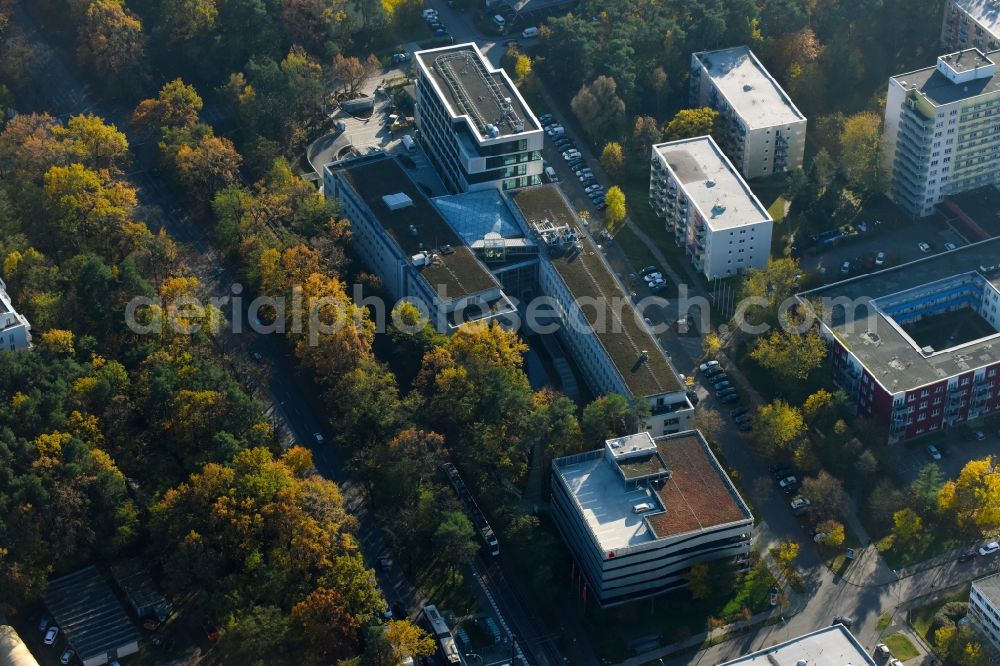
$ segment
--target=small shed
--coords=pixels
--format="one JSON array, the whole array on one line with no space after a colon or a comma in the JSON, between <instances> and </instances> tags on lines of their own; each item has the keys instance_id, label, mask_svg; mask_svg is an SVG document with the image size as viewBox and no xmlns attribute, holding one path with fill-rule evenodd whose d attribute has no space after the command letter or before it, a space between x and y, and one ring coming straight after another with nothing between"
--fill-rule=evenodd
<instances>
[{"instance_id":1,"label":"small shed","mask_svg":"<svg viewBox=\"0 0 1000 666\"><path fill-rule=\"evenodd\" d=\"M96 568L92 565L76 572L50 581L43 594L44 603L84 666L100 666L108 662L137 652L140 635L127 614L121 602L115 597L109 584Z\"/></svg>"}]
</instances>

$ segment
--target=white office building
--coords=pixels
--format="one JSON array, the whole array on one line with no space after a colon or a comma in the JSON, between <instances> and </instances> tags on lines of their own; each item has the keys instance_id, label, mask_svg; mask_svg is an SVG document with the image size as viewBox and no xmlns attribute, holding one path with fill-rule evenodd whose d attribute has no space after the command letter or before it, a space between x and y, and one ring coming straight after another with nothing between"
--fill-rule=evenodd
<instances>
[{"instance_id":1,"label":"white office building","mask_svg":"<svg viewBox=\"0 0 1000 666\"><path fill-rule=\"evenodd\" d=\"M941 43L948 51L955 51L978 47L983 52L1000 49L1000 0L946 0L941 39Z\"/></svg>"},{"instance_id":2,"label":"white office building","mask_svg":"<svg viewBox=\"0 0 1000 666\"><path fill-rule=\"evenodd\" d=\"M994 649L1000 650L1000 574L995 574L973 581L970 592L969 607L969 617L976 628L991 642Z\"/></svg>"},{"instance_id":3,"label":"white office building","mask_svg":"<svg viewBox=\"0 0 1000 666\"><path fill-rule=\"evenodd\" d=\"M697 270L711 280L740 274L751 268L765 268L769 259L773 221L771 217L711 136L704 136L654 145L651 154L650 203L657 216L663 218L666 226Z\"/></svg>"},{"instance_id":4,"label":"white office building","mask_svg":"<svg viewBox=\"0 0 1000 666\"><path fill-rule=\"evenodd\" d=\"M27 319L16 311L6 290L6 284L0 278L0 350L15 350L31 348L31 327Z\"/></svg>"},{"instance_id":5,"label":"white office building","mask_svg":"<svg viewBox=\"0 0 1000 666\"><path fill-rule=\"evenodd\" d=\"M504 191L541 183L544 133L539 122L505 72L492 66L473 42L416 52L415 57L417 70L415 116L421 142L443 180L452 192L463 192L493 187Z\"/></svg>"},{"instance_id":6,"label":"white office building","mask_svg":"<svg viewBox=\"0 0 1000 666\"><path fill-rule=\"evenodd\" d=\"M975 48L938 57L936 65L890 78L887 92L884 127L885 141L884 164L891 177L890 195L895 202L914 216L929 216L947 195L1000 183L1000 78L996 70L997 51L985 54Z\"/></svg>"},{"instance_id":7,"label":"white office building","mask_svg":"<svg viewBox=\"0 0 1000 666\"><path fill-rule=\"evenodd\" d=\"M723 560L731 561L733 568L744 569L751 549L753 516L700 433L694 430L655 438L644 432L607 441L603 449L553 460L552 503L554 520L574 557L574 570L580 573L590 594L606 607L686 587L686 575L696 563Z\"/></svg>"},{"instance_id":8,"label":"white office building","mask_svg":"<svg viewBox=\"0 0 1000 666\"><path fill-rule=\"evenodd\" d=\"M775 79L771 76L748 47L741 46L716 51L693 53L691 60L691 105L712 108L719 112L717 134L727 155L747 180L765 177L802 167L807 121Z\"/></svg>"},{"instance_id":9,"label":"white office building","mask_svg":"<svg viewBox=\"0 0 1000 666\"><path fill-rule=\"evenodd\" d=\"M799 666L804 663L810 666L876 666L877 663L846 627L838 623L789 640L778 644L767 647L723 663L719 666Z\"/></svg>"}]
</instances>

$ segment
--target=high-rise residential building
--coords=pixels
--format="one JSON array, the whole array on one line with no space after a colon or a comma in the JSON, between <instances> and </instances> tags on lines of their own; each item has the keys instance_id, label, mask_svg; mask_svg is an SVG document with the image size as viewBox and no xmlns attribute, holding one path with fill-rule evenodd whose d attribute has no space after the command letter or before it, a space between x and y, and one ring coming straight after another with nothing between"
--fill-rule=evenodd
<instances>
[{"instance_id":1,"label":"high-rise residential building","mask_svg":"<svg viewBox=\"0 0 1000 666\"><path fill-rule=\"evenodd\" d=\"M1000 650L1000 574L992 574L972 582L968 610L968 616L972 620L972 624L980 633L988 638L994 650Z\"/></svg>"},{"instance_id":2,"label":"high-rise residential building","mask_svg":"<svg viewBox=\"0 0 1000 666\"><path fill-rule=\"evenodd\" d=\"M573 574L602 606L610 606L686 587L686 575L694 564L728 559L736 570L745 568L751 548L753 516L699 431L692 430L655 438L645 432L608 440L603 449L559 458L552 462L552 516L574 558Z\"/></svg>"},{"instance_id":3,"label":"high-rise residential building","mask_svg":"<svg viewBox=\"0 0 1000 666\"><path fill-rule=\"evenodd\" d=\"M1000 0L947 0L945 8L941 37L941 42L945 50L956 51L971 48L977 48L985 52L1000 49Z\"/></svg>"},{"instance_id":4,"label":"high-rise residential building","mask_svg":"<svg viewBox=\"0 0 1000 666\"><path fill-rule=\"evenodd\" d=\"M451 192L463 192L493 187L502 190L511 190L541 183L544 134L540 124L504 70L494 68L473 42L416 52L415 57L417 71L415 115L422 145Z\"/></svg>"},{"instance_id":5,"label":"high-rise residential building","mask_svg":"<svg viewBox=\"0 0 1000 666\"><path fill-rule=\"evenodd\" d=\"M32 337L30 332L31 327L27 319L16 311L6 290L6 284L0 279L0 350L14 350L30 348Z\"/></svg>"},{"instance_id":6,"label":"high-rise residential building","mask_svg":"<svg viewBox=\"0 0 1000 666\"><path fill-rule=\"evenodd\" d=\"M891 177L890 196L897 204L914 216L929 216L945 196L1000 183L1000 84L995 61L1000 51L985 54L977 49L968 49L939 57L935 66L891 77L888 84L884 128L885 137L884 164Z\"/></svg>"},{"instance_id":7,"label":"high-rise residential building","mask_svg":"<svg viewBox=\"0 0 1000 666\"><path fill-rule=\"evenodd\" d=\"M748 268L764 268L769 260L773 220L711 136L705 136L654 145L651 154L650 202L656 215L664 219L666 228L673 232L675 241L683 249L694 266L710 280L744 273Z\"/></svg>"},{"instance_id":8,"label":"high-rise residential building","mask_svg":"<svg viewBox=\"0 0 1000 666\"><path fill-rule=\"evenodd\" d=\"M717 131L722 147L746 179L766 177L801 167L804 153L807 121L775 79L767 71L748 47L742 46L720 50L692 53L690 87L692 105L712 108L719 112Z\"/></svg>"},{"instance_id":9,"label":"high-rise residential building","mask_svg":"<svg viewBox=\"0 0 1000 666\"><path fill-rule=\"evenodd\" d=\"M880 426L890 444L955 428L974 426L989 416L1000 413L1000 238L994 238L908 263L811 290L800 295L801 300L819 304L820 333L829 343L832 378L852 400L858 413Z\"/></svg>"}]
</instances>

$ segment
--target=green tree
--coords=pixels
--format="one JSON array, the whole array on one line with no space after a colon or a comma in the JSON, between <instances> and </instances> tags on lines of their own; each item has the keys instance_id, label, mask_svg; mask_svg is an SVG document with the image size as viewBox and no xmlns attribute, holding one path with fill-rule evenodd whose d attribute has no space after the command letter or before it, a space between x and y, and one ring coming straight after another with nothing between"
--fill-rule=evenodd
<instances>
[{"instance_id":1,"label":"green tree","mask_svg":"<svg viewBox=\"0 0 1000 666\"><path fill-rule=\"evenodd\" d=\"M471 561L478 549L477 537L474 526L465 514L459 511L451 511L443 513L441 523L435 531L434 536L435 542L442 556L450 567L454 568Z\"/></svg>"},{"instance_id":2,"label":"green tree","mask_svg":"<svg viewBox=\"0 0 1000 666\"><path fill-rule=\"evenodd\" d=\"M897 541L905 545L913 543L921 533L923 529L923 524L921 518L916 512L909 508L905 508L898 511L893 514L893 532Z\"/></svg>"},{"instance_id":3,"label":"green tree","mask_svg":"<svg viewBox=\"0 0 1000 666\"><path fill-rule=\"evenodd\" d=\"M753 439L761 451L772 453L778 449L784 449L801 436L805 429L805 425L800 410L781 400L776 400L759 408L753 418Z\"/></svg>"},{"instance_id":4,"label":"green tree","mask_svg":"<svg viewBox=\"0 0 1000 666\"><path fill-rule=\"evenodd\" d=\"M583 437L588 447L603 445L604 440L642 430L642 419L648 415L648 403L637 401L633 405L621 394L614 393L599 397L587 405L584 409L580 421Z\"/></svg>"},{"instance_id":5,"label":"green tree","mask_svg":"<svg viewBox=\"0 0 1000 666\"><path fill-rule=\"evenodd\" d=\"M754 305L748 308L747 315L753 322L762 321L777 325L779 308L789 300L797 291L801 273L801 269L796 259L783 258L779 259L770 259L764 269L750 268L744 278L741 291L743 298L754 299L767 304L763 306Z\"/></svg>"},{"instance_id":6,"label":"green tree","mask_svg":"<svg viewBox=\"0 0 1000 666\"><path fill-rule=\"evenodd\" d=\"M814 514L821 517L828 518L843 515L847 502L847 497L841 481L822 469L815 477L806 477L802 483L802 494L810 498L812 502L812 509Z\"/></svg>"},{"instance_id":7,"label":"green tree","mask_svg":"<svg viewBox=\"0 0 1000 666\"><path fill-rule=\"evenodd\" d=\"M203 101L193 86L187 85L180 79L175 79L162 87L155 99L147 99L140 102L133 113L132 123L154 133L165 127L189 127L198 123L199 114L203 107Z\"/></svg>"},{"instance_id":8,"label":"green tree","mask_svg":"<svg viewBox=\"0 0 1000 666\"><path fill-rule=\"evenodd\" d=\"M847 118L840 135L840 144L842 167L850 182L855 186L868 191L881 191L885 186L883 169L881 164L882 130L882 119L880 115L870 111L863 111Z\"/></svg>"},{"instance_id":9,"label":"green tree","mask_svg":"<svg viewBox=\"0 0 1000 666\"><path fill-rule=\"evenodd\" d=\"M909 488L919 508L923 512L936 511L938 507L938 497L944 483L944 477L938 464L932 462L922 467Z\"/></svg>"},{"instance_id":10,"label":"green tree","mask_svg":"<svg viewBox=\"0 0 1000 666\"><path fill-rule=\"evenodd\" d=\"M624 169L624 153L621 145L616 142L609 142L605 144L600 157L600 162L602 167L612 178L617 179L622 177Z\"/></svg>"},{"instance_id":11,"label":"green tree","mask_svg":"<svg viewBox=\"0 0 1000 666\"><path fill-rule=\"evenodd\" d=\"M676 113L674 117L663 126L663 141L673 141L712 134L718 117L718 112L707 107L692 109L682 109Z\"/></svg>"},{"instance_id":12,"label":"green tree","mask_svg":"<svg viewBox=\"0 0 1000 666\"><path fill-rule=\"evenodd\" d=\"M615 233L619 225L625 220L627 213L625 195L619 186L615 185L608 188L605 197L605 202L607 206L605 213L606 220L609 233Z\"/></svg>"},{"instance_id":13,"label":"green tree","mask_svg":"<svg viewBox=\"0 0 1000 666\"><path fill-rule=\"evenodd\" d=\"M662 134L660 127L655 118L648 116L640 116L636 118L631 140L631 145L635 158L639 160L647 160L650 156L652 146L660 141Z\"/></svg>"},{"instance_id":14,"label":"green tree","mask_svg":"<svg viewBox=\"0 0 1000 666\"><path fill-rule=\"evenodd\" d=\"M703 600L711 597L711 585L709 577L710 571L709 566L705 563L695 563L689 570L685 578L687 582L688 588L693 598L699 600Z\"/></svg>"},{"instance_id":15,"label":"green tree","mask_svg":"<svg viewBox=\"0 0 1000 666\"><path fill-rule=\"evenodd\" d=\"M126 136L111 124L107 124L98 116L87 114L70 117L65 128L58 128L54 134L65 141L72 156L86 166L95 169L107 169L119 172L128 160L129 145Z\"/></svg>"},{"instance_id":16,"label":"green tree","mask_svg":"<svg viewBox=\"0 0 1000 666\"><path fill-rule=\"evenodd\" d=\"M571 102L571 108L584 130L595 141L620 137L625 117L625 104L617 95L617 84L613 78L601 75L597 77L591 84L582 86Z\"/></svg>"}]
</instances>

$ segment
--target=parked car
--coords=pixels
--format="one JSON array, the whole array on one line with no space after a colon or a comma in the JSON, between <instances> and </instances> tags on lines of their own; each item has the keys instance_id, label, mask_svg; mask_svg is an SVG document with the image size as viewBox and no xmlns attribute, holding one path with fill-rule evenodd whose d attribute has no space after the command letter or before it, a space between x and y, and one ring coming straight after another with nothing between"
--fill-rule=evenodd
<instances>
[{"instance_id":1,"label":"parked car","mask_svg":"<svg viewBox=\"0 0 1000 666\"><path fill-rule=\"evenodd\" d=\"M700 399L696 391L692 389L686 391L686 395L689 400L691 404L696 406L700 401Z\"/></svg>"},{"instance_id":2,"label":"parked car","mask_svg":"<svg viewBox=\"0 0 1000 666\"><path fill-rule=\"evenodd\" d=\"M737 393L733 393L725 396L719 399L723 404L731 404L739 401L740 397Z\"/></svg>"},{"instance_id":3,"label":"parked car","mask_svg":"<svg viewBox=\"0 0 1000 666\"><path fill-rule=\"evenodd\" d=\"M560 136L565 133L565 129L562 125L556 124L551 126L546 130L546 134L551 137Z\"/></svg>"},{"instance_id":4,"label":"parked car","mask_svg":"<svg viewBox=\"0 0 1000 666\"><path fill-rule=\"evenodd\" d=\"M736 418L745 415L749 412L749 408L744 406L740 406L742 407L735 408L730 411L731 418Z\"/></svg>"},{"instance_id":5,"label":"parked car","mask_svg":"<svg viewBox=\"0 0 1000 666\"><path fill-rule=\"evenodd\" d=\"M661 273L652 273L644 276L643 278L647 283L664 279Z\"/></svg>"},{"instance_id":6,"label":"parked car","mask_svg":"<svg viewBox=\"0 0 1000 666\"><path fill-rule=\"evenodd\" d=\"M921 252L926 253L930 252L932 248L931 247L928 243L924 242L919 242L918 244L918 248L919 248Z\"/></svg>"},{"instance_id":7,"label":"parked car","mask_svg":"<svg viewBox=\"0 0 1000 666\"><path fill-rule=\"evenodd\" d=\"M603 189L601 185L597 184L593 184L595 185L591 185L584 188L584 191L589 194L589 193Z\"/></svg>"},{"instance_id":8,"label":"parked car","mask_svg":"<svg viewBox=\"0 0 1000 666\"><path fill-rule=\"evenodd\" d=\"M770 598L769 602L772 607L776 606L778 603L779 590L776 586L772 586L770 590Z\"/></svg>"},{"instance_id":9,"label":"parked car","mask_svg":"<svg viewBox=\"0 0 1000 666\"><path fill-rule=\"evenodd\" d=\"M544 126L547 126L555 122L554 116L550 113L546 113L538 117L539 122Z\"/></svg>"},{"instance_id":10,"label":"parked car","mask_svg":"<svg viewBox=\"0 0 1000 666\"><path fill-rule=\"evenodd\" d=\"M886 261L886 253L883 251L879 251L875 257L875 266L883 266Z\"/></svg>"},{"instance_id":11,"label":"parked car","mask_svg":"<svg viewBox=\"0 0 1000 666\"><path fill-rule=\"evenodd\" d=\"M714 390L718 391L733 387L732 382L727 379L723 379L719 381L712 384Z\"/></svg>"},{"instance_id":12,"label":"parked car","mask_svg":"<svg viewBox=\"0 0 1000 666\"><path fill-rule=\"evenodd\" d=\"M640 270L640 275L644 275L658 271L657 267L650 265L652 266L647 266ZM718 365L718 362L709 362L717 365Z\"/></svg>"},{"instance_id":13,"label":"parked car","mask_svg":"<svg viewBox=\"0 0 1000 666\"><path fill-rule=\"evenodd\" d=\"M708 379L708 382L714 386L716 384L729 381L728 374L724 370L720 370L720 371L711 375L707 375Z\"/></svg>"},{"instance_id":14,"label":"parked car","mask_svg":"<svg viewBox=\"0 0 1000 666\"><path fill-rule=\"evenodd\" d=\"M47 631L44 637L44 644L50 646L54 644L59 633L59 627L55 626L51 626Z\"/></svg>"},{"instance_id":15,"label":"parked car","mask_svg":"<svg viewBox=\"0 0 1000 666\"><path fill-rule=\"evenodd\" d=\"M852 265L850 260L845 260L841 266L840 272L844 274L850 273Z\"/></svg>"},{"instance_id":16,"label":"parked car","mask_svg":"<svg viewBox=\"0 0 1000 666\"><path fill-rule=\"evenodd\" d=\"M946 242L944 245L944 249L947 251L951 251L957 249L957 245L955 243L951 242Z\"/></svg>"},{"instance_id":17,"label":"parked car","mask_svg":"<svg viewBox=\"0 0 1000 666\"><path fill-rule=\"evenodd\" d=\"M579 168L585 164L581 157L577 159L572 161L568 163L569 168L572 169Z\"/></svg>"},{"instance_id":18,"label":"parked car","mask_svg":"<svg viewBox=\"0 0 1000 666\"><path fill-rule=\"evenodd\" d=\"M324 436L319 432L314 432L313 435L314 442L318 445L324 444L325 440Z\"/></svg>"},{"instance_id":19,"label":"parked car","mask_svg":"<svg viewBox=\"0 0 1000 666\"><path fill-rule=\"evenodd\" d=\"M791 494L797 491L799 487L799 482L795 476L789 476L779 481L778 486L787 494Z\"/></svg>"},{"instance_id":20,"label":"parked car","mask_svg":"<svg viewBox=\"0 0 1000 666\"><path fill-rule=\"evenodd\" d=\"M969 561L975 558L978 553L974 550L968 551L960 555L957 561L960 563L964 563Z\"/></svg>"},{"instance_id":21,"label":"parked car","mask_svg":"<svg viewBox=\"0 0 1000 666\"><path fill-rule=\"evenodd\" d=\"M708 369L703 372L704 377L710 380L714 377L718 375L724 375L725 371L719 366L715 366Z\"/></svg>"},{"instance_id":22,"label":"parked car","mask_svg":"<svg viewBox=\"0 0 1000 666\"><path fill-rule=\"evenodd\" d=\"M710 360L698 366L699 372L705 373L710 370L716 368L720 368L720 363L716 360ZM651 269L654 267L648 267Z\"/></svg>"},{"instance_id":23,"label":"parked car","mask_svg":"<svg viewBox=\"0 0 1000 666\"><path fill-rule=\"evenodd\" d=\"M581 157L581 153L575 149L571 149L561 154L564 160L568 162L574 159Z\"/></svg>"},{"instance_id":24,"label":"parked car","mask_svg":"<svg viewBox=\"0 0 1000 666\"><path fill-rule=\"evenodd\" d=\"M985 556L993 554L1000 550L1000 543L994 541L983 545L978 550L979 556Z\"/></svg>"},{"instance_id":25,"label":"parked car","mask_svg":"<svg viewBox=\"0 0 1000 666\"><path fill-rule=\"evenodd\" d=\"M941 452L933 445L929 445L926 450L928 454L933 461L940 461L942 458Z\"/></svg>"},{"instance_id":26,"label":"parked car","mask_svg":"<svg viewBox=\"0 0 1000 666\"><path fill-rule=\"evenodd\" d=\"M810 506L811 502L808 498L802 497L797 497L791 500L790 505L793 510L798 510L803 509Z\"/></svg>"},{"instance_id":27,"label":"parked car","mask_svg":"<svg viewBox=\"0 0 1000 666\"><path fill-rule=\"evenodd\" d=\"M437 10L431 8L427 8L422 11L422 16L426 21L433 17L436 17L438 14Z\"/></svg>"},{"instance_id":28,"label":"parked car","mask_svg":"<svg viewBox=\"0 0 1000 666\"><path fill-rule=\"evenodd\" d=\"M661 279L657 279L649 282L646 284L651 288L656 288L661 286L665 284L665 281Z\"/></svg>"},{"instance_id":29,"label":"parked car","mask_svg":"<svg viewBox=\"0 0 1000 666\"><path fill-rule=\"evenodd\" d=\"M75 654L73 650L69 648L66 648L60 657L60 663L64 665L69 664L72 660Z\"/></svg>"},{"instance_id":30,"label":"parked car","mask_svg":"<svg viewBox=\"0 0 1000 666\"><path fill-rule=\"evenodd\" d=\"M401 64L409 61L410 57L410 53L399 52L401 53L393 53L392 60L393 64Z\"/></svg>"},{"instance_id":31,"label":"parked car","mask_svg":"<svg viewBox=\"0 0 1000 666\"><path fill-rule=\"evenodd\" d=\"M983 441L987 438L986 437L985 433L981 431L975 431L973 434L973 439L976 441Z\"/></svg>"}]
</instances>

